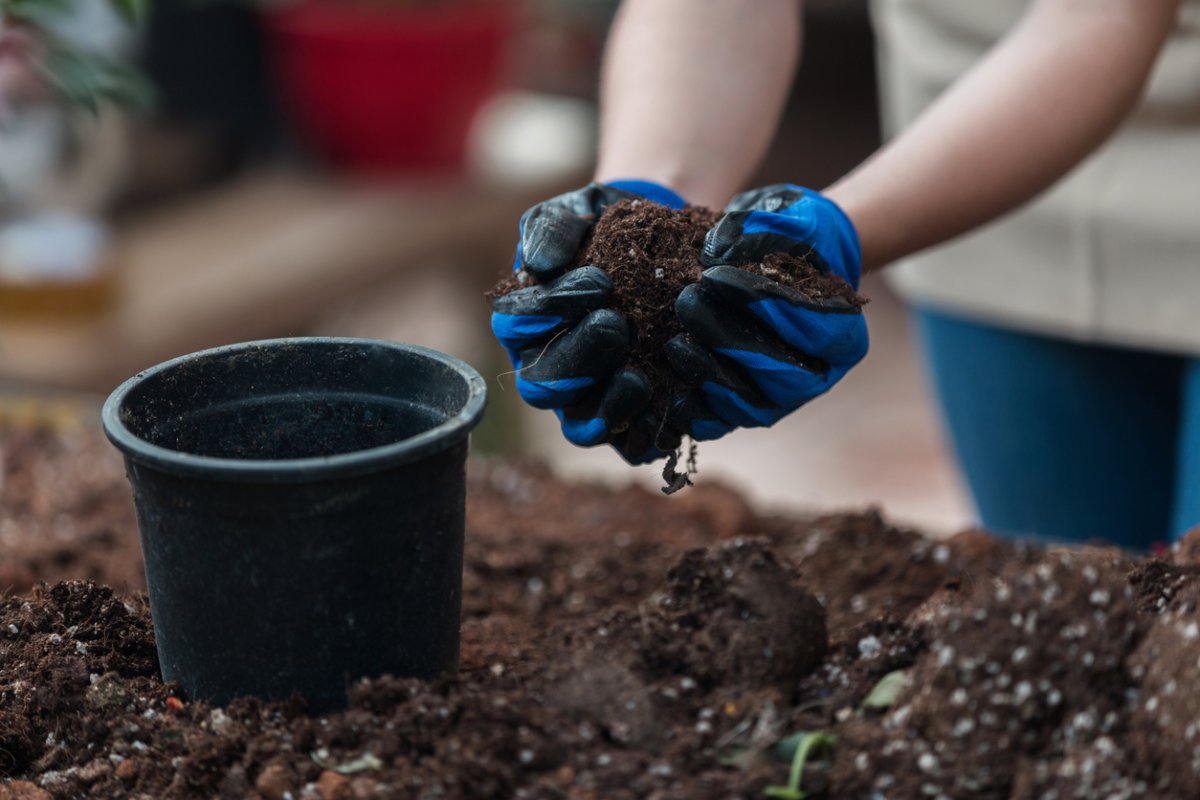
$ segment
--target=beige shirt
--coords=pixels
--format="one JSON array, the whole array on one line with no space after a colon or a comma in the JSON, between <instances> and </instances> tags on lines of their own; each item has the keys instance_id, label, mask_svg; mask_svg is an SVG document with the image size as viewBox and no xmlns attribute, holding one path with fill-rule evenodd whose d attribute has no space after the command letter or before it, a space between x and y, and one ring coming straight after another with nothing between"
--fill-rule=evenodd
<instances>
[{"instance_id":1,"label":"beige shirt","mask_svg":"<svg viewBox=\"0 0 1200 800\"><path fill-rule=\"evenodd\" d=\"M1140 106L1109 141L1045 194L1017 212L974 233L904 261L888 270L895 289L915 303L1013 327L1083 340L1200 354L1200 0L1184 0L1178 23L1157 64ZM908 123L1011 28L1025 9L1025 0L875 0L873 9L880 50L880 67L885 126L891 133Z\"/></svg>"}]
</instances>

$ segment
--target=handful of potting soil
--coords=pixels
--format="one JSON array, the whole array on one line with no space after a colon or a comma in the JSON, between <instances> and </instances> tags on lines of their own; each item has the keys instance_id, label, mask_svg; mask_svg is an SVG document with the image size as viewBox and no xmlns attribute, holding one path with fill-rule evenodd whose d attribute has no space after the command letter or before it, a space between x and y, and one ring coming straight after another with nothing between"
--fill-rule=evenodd
<instances>
[{"instance_id":1,"label":"handful of potting soil","mask_svg":"<svg viewBox=\"0 0 1200 800\"><path fill-rule=\"evenodd\" d=\"M716 212L692 205L675 209L643 198L627 197L608 204L595 224L580 235L581 242L566 271L549 275L526 264L493 288L493 330L512 356L521 395L534 406L556 410L568 439L584 447L609 442L632 464L666 458L664 492L670 493L690 483L688 475L695 472L695 442L718 438L738 427L768 426L830 386L866 353L866 332L860 309L865 301L812 245L788 239L769 227L780 214L757 209ZM692 438L686 471L677 471L684 436ZM531 215L524 220L526 250Z\"/></svg>"}]
</instances>

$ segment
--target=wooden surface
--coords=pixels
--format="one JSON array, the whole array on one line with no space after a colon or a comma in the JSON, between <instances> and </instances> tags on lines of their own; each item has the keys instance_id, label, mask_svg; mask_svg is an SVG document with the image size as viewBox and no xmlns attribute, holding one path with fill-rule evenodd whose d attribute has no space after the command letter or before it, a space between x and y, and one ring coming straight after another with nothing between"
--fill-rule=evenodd
<instances>
[{"instance_id":1,"label":"wooden surface","mask_svg":"<svg viewBox=\"0 0 1200 800\"><path fill-rule=\"evenodd\" d=\"M419 269L424 261L476 263L494 275L498 261L512 248L519 213L549 190L505 193L445 184L370 186L327 181L307 175L259 174L132 220L117 231L116 259L119 281L116 304L96 317L68 320L7 318L0 320L0 384L106 392L139 370L178 355L219 344L304 333L304 325L333 300L371 289L371 284L399 271Z\"/></svg>"}]
</instances>

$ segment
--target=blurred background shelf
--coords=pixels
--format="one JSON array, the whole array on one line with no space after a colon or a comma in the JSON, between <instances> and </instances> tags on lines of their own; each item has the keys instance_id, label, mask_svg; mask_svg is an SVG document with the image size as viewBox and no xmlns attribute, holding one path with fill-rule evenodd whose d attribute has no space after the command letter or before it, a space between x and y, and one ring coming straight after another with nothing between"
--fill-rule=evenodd
<instances>
[{"instance_id":1,"label":"blurred background shelf","mask_svg":"<svg viewBox=\"0 0 1200 800\"><path fill-rule=\"evenodd\" d=\"M294 171L273 170L254 173L157 210L132 215L117 227L115 253L118 283L113 306L94 316L51 320L18 316L0 319L0 381L103 393L139 369L198 348L251 339L302 333L340 301L369 291L376 282L417 271L431 261L476 273L474 284L484 286L508 257L514 225L522 210L549 189L489 192L462 180L374 183L329 179Z\"/></svg>"}]
</instances>

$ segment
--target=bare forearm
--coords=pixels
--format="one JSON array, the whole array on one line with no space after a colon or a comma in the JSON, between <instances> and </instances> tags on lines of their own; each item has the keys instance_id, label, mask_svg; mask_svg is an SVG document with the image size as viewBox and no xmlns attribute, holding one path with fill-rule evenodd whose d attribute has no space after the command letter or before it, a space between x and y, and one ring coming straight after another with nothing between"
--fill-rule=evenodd
<instances>
[{"instance_id":1,"label":"bare forearm","mask_svg":"<svg viewBox=\"0 0 1200 800\"><path fill-rule=\"evenodd\" d=\"M848 214L860 232L866 269L882 265L977 227L1029 200L1066 173L1109 136L1136 103L1156 57L1174 21L1179 0L1037 0L1013 33L893 142L827 192Z\"/></svg>"},{"instance_id":2,"label":"bare forearm","mask_svg":"<svg viewBox=\"0 0 1200 800\"><path fill-rule=\"evenodd\" d=\"M719 208L740 188L760 161L774 134L799 55L800 25L798 0L628 0L622 5L607 47L601 88L602 118L597 180L639 177L668 185L692 202Z\"/></svg>"}]
</instances>

